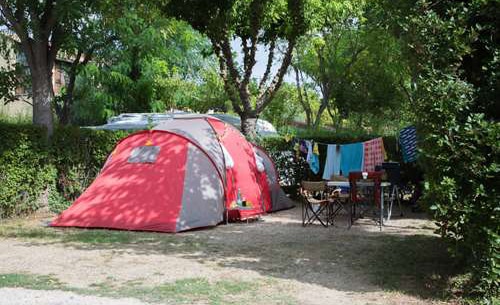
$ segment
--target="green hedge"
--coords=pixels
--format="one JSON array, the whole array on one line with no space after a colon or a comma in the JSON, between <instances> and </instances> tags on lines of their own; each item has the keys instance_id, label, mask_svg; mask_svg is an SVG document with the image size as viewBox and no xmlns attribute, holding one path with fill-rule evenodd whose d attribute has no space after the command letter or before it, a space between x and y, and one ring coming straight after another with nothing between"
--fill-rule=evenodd
<instances>
[{"instance_id":1,"label":"green hedge","mask_svg":"<svg viewBox=\"0 0 500 305\"><path fill-rule=\"evenodd\" d=\"M0 123L0 218L29 213L39 208L41 204L48 204L50 209L57 212L67 207L73 200L77 198L92 181L98 173L106 158L118 140L126 136L127 132L98 131L73 127L57 128L49 144L46 139L46 135L43 129L27 124L18 124Z\"/></svg>"},{"instance_id":2,"label":"green hedge","mask_svg":"<svg viewBox=\"0 0 500 305\"><path fill-rule=\"evenodd\" d=\"M41 197L43 193L54 180L56 176L55 169L51 163L48 144L44 139L46 138L44 130L29 125L15 124L4 124L0 124L0 218L31 212L37 209L40 202L44 202Z\"/></svg>"}]
</instances>

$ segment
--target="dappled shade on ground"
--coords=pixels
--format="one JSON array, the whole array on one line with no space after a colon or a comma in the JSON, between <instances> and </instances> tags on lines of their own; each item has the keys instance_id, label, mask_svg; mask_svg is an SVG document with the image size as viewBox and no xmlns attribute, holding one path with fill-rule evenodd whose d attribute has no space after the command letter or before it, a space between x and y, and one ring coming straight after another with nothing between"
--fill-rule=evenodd
<instances>
[{"instance_id":1,"label":"dappled shade on ground","mask_svg":"<svg viewBox=\"0 0 500 305\"><path fill-rule=\"evenodd\" d=\"M363 304L368 301L374 304L408 303L423 304L446 300L449 296L447 288L449 277L453 275L453 267L445 246L438 236L433 234L433 225L421 215L406 213L407 218L391 220L381 233L372 219L365 219L355 224L351 230L346 230L347 222L341 221L334 227L311 226L304 228L300 225L300 208L265 216L262 221L245 224L232 224L207 230L199 230L173 235L156 233L44 228L36 225L31 227L22 222L17 226L15 220L0 226L0 236L9 237L30 238L26 241L3 240L0 244L0 273L25 272L36 274L50 273L69 285L86 286L109 281L110 276L117 284L136 279L143 285L153 285L192 278L207 278L210 282L224 280L255 283L273 280L265 285L263 295L286 294L282 298L294 300L301 304L316 304L336 302L336 304ZM256 300L255 303L278 303L265 298ZM90 267L100 269L90 277L87 273ZM65 256L58 259L47 258L58 255ZM28 256L34 251L38 253L37 257ZM15 255L17 262L12 261Z\"/></svg>"}]
</instances>

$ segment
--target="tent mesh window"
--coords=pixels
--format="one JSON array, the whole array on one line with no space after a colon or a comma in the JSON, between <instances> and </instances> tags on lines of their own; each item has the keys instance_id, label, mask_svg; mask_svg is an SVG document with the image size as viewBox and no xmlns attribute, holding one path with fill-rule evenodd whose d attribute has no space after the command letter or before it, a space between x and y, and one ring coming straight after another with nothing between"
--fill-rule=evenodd
<instances>
[{"instance_id":1,"label":"tent mesh window","mask_svg":"<svg viewBox=\"0 0 500 305\"><path fill-rule=\"evenodd\" d=\"M158 146L141 146L133 149L129 158L128 159L128 163L155 163L155 162L160 151L160 147Z\"/></svg>"}]
</instances>

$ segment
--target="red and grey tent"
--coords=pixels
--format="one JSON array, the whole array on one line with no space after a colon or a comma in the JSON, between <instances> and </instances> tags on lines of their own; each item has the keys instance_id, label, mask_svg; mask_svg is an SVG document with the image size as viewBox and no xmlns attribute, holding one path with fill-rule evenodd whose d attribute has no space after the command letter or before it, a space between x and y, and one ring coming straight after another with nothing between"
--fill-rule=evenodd
<instances>
[{"instance_id":1,"label":"red and grey tent","mask_svg":"<svg viewBox=\"0 0 500 305\"><path fill-rule=\"evenodd\" d=\"M52 222L50 226L65 227L103 228L170 232L177 232L200 227L213 226L223 221L226 214L231 219L246 219L268 212L293 207L292 202L285 196L278 183L277 173L269 156L260 148L253 145L235 128L217 119L207 116L194 116L164 121L153 130L134 133L121 140L116 146L96 179L75 202ZM244 207L235 204L242 200L248 204Z\"/></svg>"}]
</instances>

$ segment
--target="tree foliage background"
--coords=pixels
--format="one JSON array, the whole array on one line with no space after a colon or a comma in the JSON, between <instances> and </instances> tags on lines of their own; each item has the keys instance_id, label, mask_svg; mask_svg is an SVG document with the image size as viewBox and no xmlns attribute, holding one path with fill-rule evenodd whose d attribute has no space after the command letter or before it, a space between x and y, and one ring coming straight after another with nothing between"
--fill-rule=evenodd
<instances>
[{"instance_id":1,"label":"tree foliage background","mask_svg":"<svg viewBox=\"0 0 500 305\"><path fill-rule=\"evenodd\" d=\"M406 53L411 63L413 78L415 117L421 142L421 164L426 171L425 198L439 225L441 235L453 242L451 248L460 260L465 263L471 273L467 287L468 293L487 303L498 297L500 286L500 200L498 184L500 168L500 126L498 119L499 59L498 13L500 8L498 1L418 1L414 3L403 1L382 1L381 9L385 11L388 26L402 41L402 45L407 45Z\"/></svg>"},{"instance_id":2,"label":"tree foliage background","mask_svg":"<svg viewBox=\"0 0 500 305\"><path fill-rule=\"evenodd\" d=\"M349 0L209 1L175 0L162 2L129 0L92 2L68 0L20 1L0 0L0 31L21 36L21 50L37 56L29 58L34 91L39 91L34 100L36 123L51 127L54 109L60 123L80 125L102 124L110 116L126 112L160 112L174 108L204 112L211 110L239 114L244 125L261 116L287 133L297 119L317 131L326 126L337 132L343 129L388 133L410 123L417 125L421 150L419 164L425 172L425 200L439 225L439 233L450 242L450 248L471 274L466 285L469 294L486 303L499 295L500 271L500 200L499 196L500 108L498 104L500 60L499 42L500 2L493 0L452 1L448 0L390 0L356 1ZM71 82L52 100L52 83L48 82L56 56L69 57L71 64L67 69ZM15 101L14 88L20 84L15 71L0 69L0 94L3 101ZM264 75L256 78L253 74L259 47L266 50ZM7 58L7 49L2 47L0 55ZM287 74L293 81L283 82ZM8 208L15 211L15 204Z\"/></svg>"}]
</instances>

